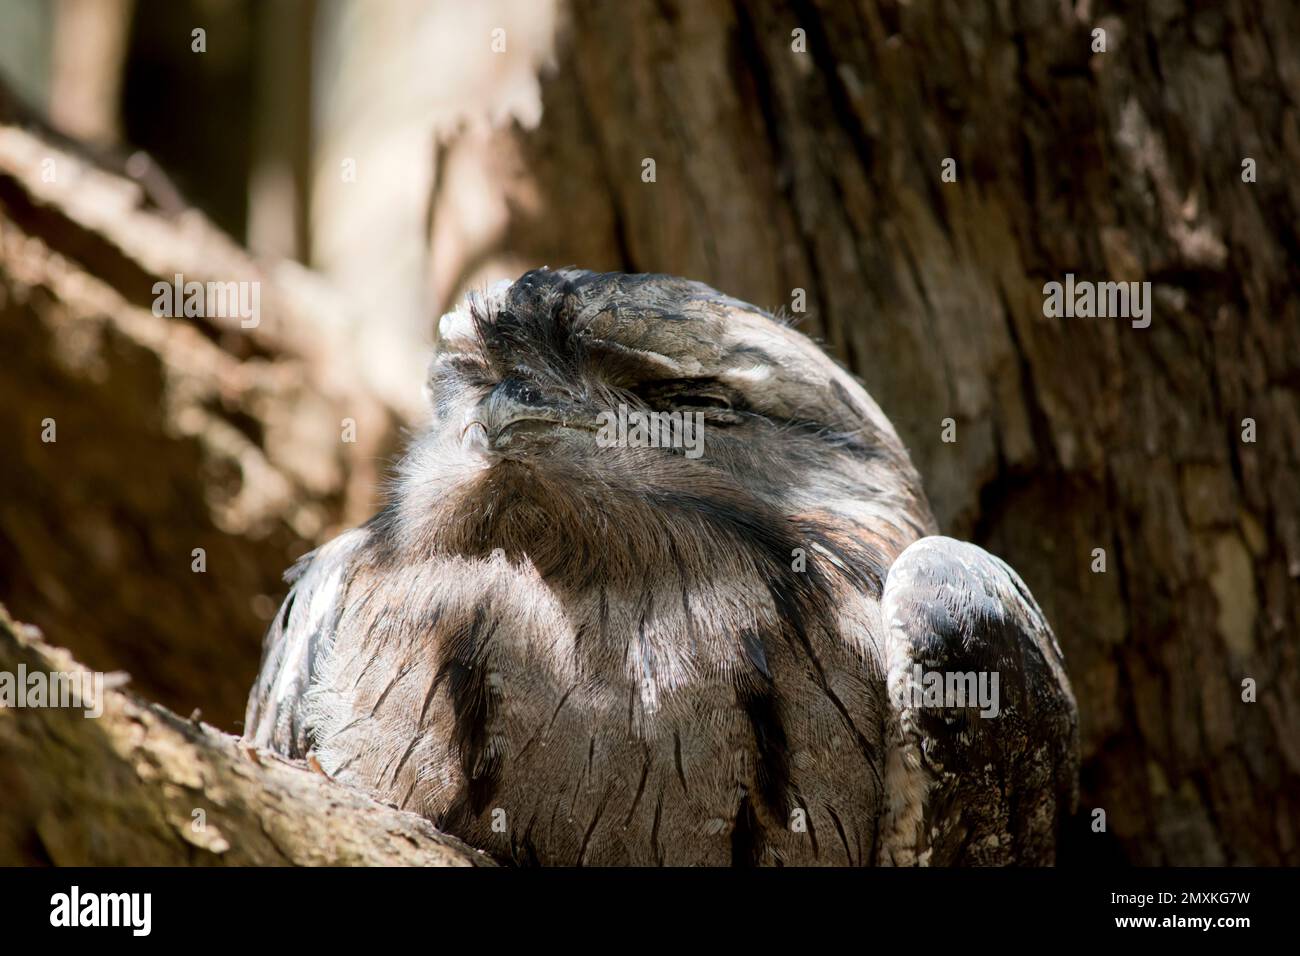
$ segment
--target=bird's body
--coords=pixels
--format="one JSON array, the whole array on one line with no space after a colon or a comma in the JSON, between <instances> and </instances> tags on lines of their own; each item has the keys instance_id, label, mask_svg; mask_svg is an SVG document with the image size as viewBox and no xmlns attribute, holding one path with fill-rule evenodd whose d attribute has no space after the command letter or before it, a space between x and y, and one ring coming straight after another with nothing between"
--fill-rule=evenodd
<instances>
[{"instance_id":1,"label":"bird's body","mask_svg":"<svg viewBox=\"0 0 1300 956\"><path fill-rule=\"evenodd\" d=\"M415 812L502 859L547 864L842 864L1050 860L1055 822L1072 800L1075 714L1053 637L1015 574L975 547L938 538L918 478L893 429L864 391L805 338L749 306L682 279L540 270L445 317L430 382L434 422L407 455L391 503L369 523L332 541L304 563L268 637L262 670L250 700L246 736L295 757L313 753L327 774ZM973 723L971 708L926 709L907 696L914 665L1007 670L999 731ZM702 451L609 440L599 424L617 410L699 416ZM1025 776L1025 790L988 779L989 770Z\"/></svg>"}]
</instances>

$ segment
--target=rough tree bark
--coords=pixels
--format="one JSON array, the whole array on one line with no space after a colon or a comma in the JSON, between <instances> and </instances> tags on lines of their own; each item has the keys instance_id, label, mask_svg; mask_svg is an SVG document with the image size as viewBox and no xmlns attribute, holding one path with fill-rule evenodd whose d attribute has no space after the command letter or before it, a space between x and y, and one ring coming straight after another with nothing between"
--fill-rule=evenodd
<instances>
[{"instance_id":1,"label":"rough tree bark","mask_svg":"<svg viewBox=\"0 0 1300 956\"><path fill-rule=\"evenodd\" d=\"M0 385L0 601L97 669L126 669L141 693L186 714L199 707L214 724L235 730L258 663L261 634L284 592L281 573L296 557L346 523L369 516L378 468L394 448L394 415L345 375L342 307L319 282L293 264L254 260L176 196L143 155L126 158L115 172L41 129L22 129L17 108L0 88L0 348L5 370ZM256 328L243 328L239 317L175 317L153 314L154 282L172 282L178 273L187 281L259 283L261 316ZM345 441L345 418L355 421L356 443Z\"/></svg>"},{"instance_id":2,"label":"rough tree bark","mask_svg":"<svg viewBox=\"0 0 1300 956\"><path fill-rule=\"evenodd\" d=\"M1079 837L1062 858L1181 864L1300 862L1300 391L1300 305L1297 301L1300 141L1300 7L1266 2L1136 4L1120 14L1101 4L737 0L734 5L645 0L615 4L576 0L554 73L545 77L540 126L464 137L443 147L432 211L434 285L447 300L475 279L538 263L686 274L768 308L792 307L794 290L805 290L808 313L802 324L862 376L913 451L946 531L978 540L1018 568L1058 629L1081 708L1084 767ZM1155 315L1145 330L1118 319L1047 319L1042 286L1073 272L1079 279L1152 282ZM503 227L473 248L457 247L465 188L510 208ZM1090 832L1093 808L1107 810L1107 834ZM1242 702L1242 679L1258 681L1258 703ZM941 181L943 159L956 159L957 182ZM943 419L955 419L957 442L940 441ZM1244 418L1256 420L1257 442L1242 442ZM1095 28L1106 30L1106 53L1091 52ZM1105 573L1092 572L1094 548L1105 549ZM1254 159L1258 181L1243 182L1243 160ZM655 182L643 182L644 159L655 160Z\"/></svg>"},{"instance_id":3,"label":"rough tree bark","mask_svg":"<svg viewBox=\"0 0 1300 956\"><path fill-rule=\"evenodd\" d=\"M492 866L488 857L437 831L422 817L382 805L307 768L247 747L233 737L112 688L104 689L97 701L103 714L88 718L97 700L81 699L72 707L0 707L0 792L5 796L0 821L0 865L365 865ZM16 624L0 606L0 672L11 674L72 674L85 670L66 651L46 645L32 627Z\"/></svg>"}]
</instances>

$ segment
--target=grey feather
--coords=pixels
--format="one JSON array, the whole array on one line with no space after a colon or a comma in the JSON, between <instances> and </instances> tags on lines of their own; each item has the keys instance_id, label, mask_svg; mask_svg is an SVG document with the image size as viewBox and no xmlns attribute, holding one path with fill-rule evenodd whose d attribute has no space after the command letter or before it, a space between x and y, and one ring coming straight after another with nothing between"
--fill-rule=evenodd
<instances>
[{"instance_id":1,"label":"grey feather","mask_svg":"<svg viewBox=\"0 0 1300 956\"><path fill-rule=\"evenodd\" d=\"M882 611L888 630L886 649L889 688L896 715L890 731L888 788L892 798L883 829L882 862L898 864L1051 864L1059 825L1075 809L1078 766L1076 705L1056 638L1022 580L1005 563L972 544L936 536L915 541L893 563L886 582ZM939 677L959 695L936 703L924 686L937 691ZM983 680L984 700L970 701L969 690Z\"/></svg>"},{"instance_id":2,"label":"grey feather","mask_svg":"<svg viewBox=\"0 0 1300 956\"><path fill-rule=\"evenodd\" d=\"M265 638L262 663L245 713L244 736L249 742L295 757L304 757L309 749L306 699L319 663L331 650L352 554L365 541L366 533L359 529L350 531L305 557L285 576L293 584Z\"/></svg>"}]
</instances>

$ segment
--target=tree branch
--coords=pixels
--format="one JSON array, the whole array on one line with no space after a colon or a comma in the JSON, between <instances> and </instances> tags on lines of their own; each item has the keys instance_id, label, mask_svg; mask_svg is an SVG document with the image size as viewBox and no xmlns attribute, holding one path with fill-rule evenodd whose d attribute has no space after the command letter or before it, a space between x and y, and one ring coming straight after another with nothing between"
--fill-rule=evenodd
<instances>
[{"instance_id":1,"label":"tree branch","mask_svg":"<svg viewBox=\"0 0 1300 956\"><path fill-rule=\"evenodd\" d=\"M110 674L97 698L76 700L76 706L20 707L0 696L0 792L6 795L0 821L0 865L51 863L61 865L391 865L458 866L493 865L488 857L437 831L424 818L381 804L333 782L308 767L250 748L234 737L113 688ZM45 682L50 674L90 674L68 652L45 643L35 628L14 622L0 606L0 680ZM103 713L95 719L85 715L101 703Z\"/></svg>"}]
</instances>

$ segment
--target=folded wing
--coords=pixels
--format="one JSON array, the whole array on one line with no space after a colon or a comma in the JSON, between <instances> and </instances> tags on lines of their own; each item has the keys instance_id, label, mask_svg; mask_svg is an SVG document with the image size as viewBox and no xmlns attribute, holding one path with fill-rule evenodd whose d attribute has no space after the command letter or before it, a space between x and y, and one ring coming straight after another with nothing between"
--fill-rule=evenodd
<instances>
[{"instance_id":1,"label":"folded wing","mask_svg":"<svg viewBox=\"0 0 1300 956\"><path fill-rule=\"evenodd\" d=\"M899 555L888 573L882 602L891 711L886 787L889 805L882 825L881 865L948 865L1049 864L1054 862L1056 838L1062 819L1073 812L1077 799L1078 751L1077 709L1057 641L1028 589L1010 566L974 545L935 535L916 541Z\"/></svg>"},{"instance_id":2,"label":"folded wing","mask_svg":"<svg viewBox=\"0 0 1300 956\"><path fill-rule=\"evenodd\" d=\"M264 640L262 663L247 705L243 737L251 743L293 757L304 758L311 745L310 727L306 719L306 696L320 663L332 647L352 558L368 536L365 529L351 530L302 558L286 576L293 584Z\"/></svg>"}]
</instances>

